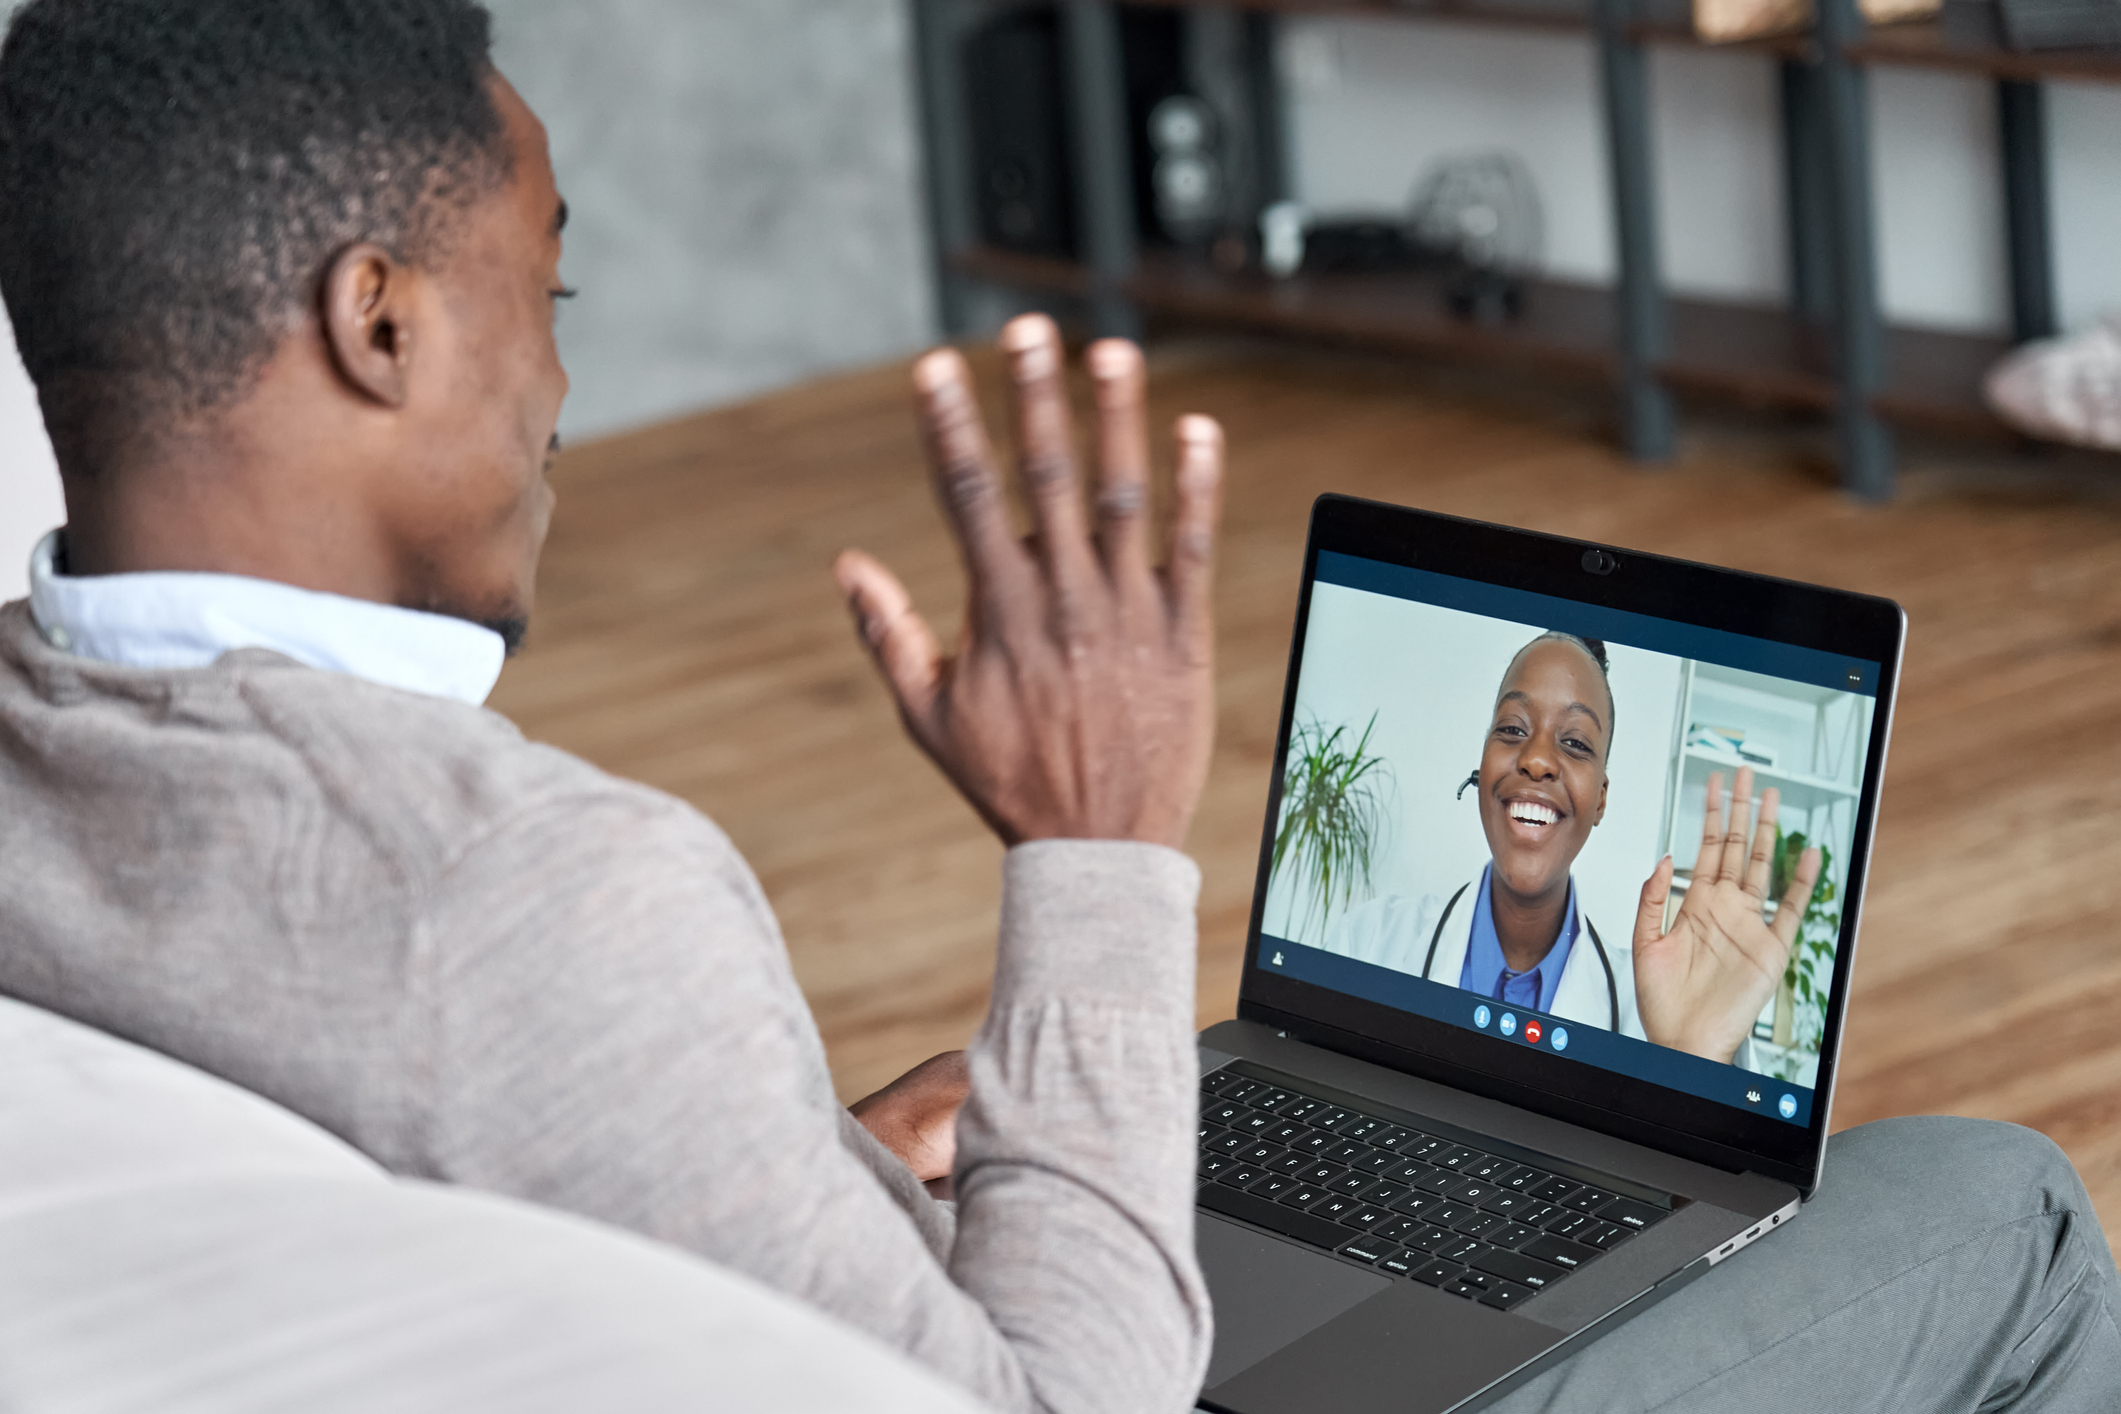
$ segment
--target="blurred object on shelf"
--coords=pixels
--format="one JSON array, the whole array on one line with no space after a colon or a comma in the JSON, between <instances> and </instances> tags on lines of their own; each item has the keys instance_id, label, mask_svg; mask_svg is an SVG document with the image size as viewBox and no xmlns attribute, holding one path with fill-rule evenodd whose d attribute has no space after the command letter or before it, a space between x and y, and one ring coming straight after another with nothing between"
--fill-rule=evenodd
<instances>
[{"instance_id":1,"label":"blurred object on shelf","mask_svg":"<svg viewBox=\"0 0 2121 1414\"><path fill-rule=\"evenodd\" d=\"M2121 45L2121 0L1999 0L2001 26L2006 43L2014 49L2027 50Z\"/></svg>"},{"instance_id":2,"label":"blurred object on shelf","mask_svg":"<svg viewBox=\"0 0 2121 1414\"><path fill-rule=\"evenodd\" d=\"M1693 0L1693 24L1697 36L1708 43L1726 43L1806 30L1814 24L1813 0ZM1944 0L1861 0L1860 8L1867 23L1881 25L1936 17Z\"/></svg>"},{"instance_id":3,"label":"blurred object on shelf","mask_svg":"<svg viewBox=\"0 0 2121 1414\"><path fill-rule=\"evenodd\" d=\"M1222 225L1227 211L1227 186L1220 149L1218 124L1210 104L1191 93L1179 93L1163 99L1151 110L1147 122L1148 141L1155 158L1151 178L1156 216L1163 233L1178 245L1196 245L1210 239Z\"/></svg>"},{"instance_id":4,"label":"blurred object on shelf","mask_svg":"<svg viewBox=\"0 0 2121 1414\"><path fill-rule=\"evenodd\" d=\"M1017 10L993 18L968 37L964 52L977 220L982 241L999 249L1070 259L1076 254L1075 221L1062 97L1062 50L1058 16L1052 11Z\"/></svg>"},{"instance_id":5,"label":"blurred object on shelf","mask_svg":"<svg viewBox=\"0 0 2121 1414\"><path fill-rule=\"evenodd\" d=\"M1405 270L1436 263L1440 257L1418 246L1397 213L1327 215L1314 212L1292 200L1271 206L1261 215L1259 241L1259 267L1277 278L1298 274L1347 273ZM1217 264L1228 265L1218 247Z\"/></svg>"},{"instance_id":6,"label":"blurred object on shelf","mask_svg":"<svg viewBox=\"0 0 2121 1414\"><path fill-rule=\"evenodd\" d=\"M1535 183L1526 164L1512 153L1492 152L1440 159L1416 188L1408 230L1414 245L1452 260L1458 267L1447 288L1452 310L1462 318L1489 324L1505 322L1521 312L1526 279L1535 273L1543 250L1543 214Z\"/></svg>"},{"instance_id":7,"label":"blurred object on shelf","mask_svg":"<svg viewBox=\"0 0 2121 1414\"><path fill-rule=\"evenodd\" d=\"M1983 384L1987 401L1998 417L2014 428L2033 437L2110 450L2121 450L2121 316L2114 316L2077 335L2028 343L2013 351L1992 369Z\"/></svg>"},{"instance_id":8,"label":"blurred object on shelf","mask_svg":"<svg viewBox=\"0 0 2121 1414\"><path fill-rule=\"evenodd\" d=\"M1280 278L1295 275L1303 266L1309 212L1300 202L1282 201L1267 207L1260 216L1260 263L1267 274Z\"/></svg>"}]
</instances>

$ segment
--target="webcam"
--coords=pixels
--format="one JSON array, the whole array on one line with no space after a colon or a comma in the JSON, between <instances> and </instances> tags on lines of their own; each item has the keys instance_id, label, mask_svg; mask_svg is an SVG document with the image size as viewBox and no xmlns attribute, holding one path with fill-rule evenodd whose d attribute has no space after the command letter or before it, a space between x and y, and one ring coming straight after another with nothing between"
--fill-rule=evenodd
<instances>
[{"instance_id":1,"label":"webcam","mask_svg":"<svg viewBox=\"0 0 2121 1414\"><path fill-rule=\"evenodd\" d=\"M1612 554L1601 549L1591 549L1584 552L1581 561L1582 568L1589 573L1602 576L1611 574L1617 566L1618 561Z\"/></svg>"}]
</instances>

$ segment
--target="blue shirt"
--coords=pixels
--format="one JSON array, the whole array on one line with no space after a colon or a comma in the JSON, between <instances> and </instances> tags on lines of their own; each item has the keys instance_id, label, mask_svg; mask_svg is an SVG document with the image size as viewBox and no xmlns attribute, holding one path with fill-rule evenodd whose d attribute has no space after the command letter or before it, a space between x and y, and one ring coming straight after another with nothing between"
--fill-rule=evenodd
<instances>
[{"instance_id":1,"label":"blue shirt","mask_svg":"<svg viewBox=\"0 0 2121 1414\"><path fill-rule=\"evenodd\" d=\"M1560 931L1551 949L1537 966L1525 973L1512 972L1505 961L1493 921L1490 866L1484 869L1478 882L1470 938L1458 986L1496 1001L1550 1013L1574 939L1577 904L1575 886L1571 875L1568 899Z\"/></svg>"}]
</instances>

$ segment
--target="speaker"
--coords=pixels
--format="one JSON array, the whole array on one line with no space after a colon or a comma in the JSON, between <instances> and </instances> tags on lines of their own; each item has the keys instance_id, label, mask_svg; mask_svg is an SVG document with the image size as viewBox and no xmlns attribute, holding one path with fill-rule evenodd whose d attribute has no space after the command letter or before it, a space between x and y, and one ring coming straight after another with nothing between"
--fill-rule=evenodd
<instances>
[{"instance_id":1,"label":"speaker","mask_svg":"<svg viewBox=\"0 0 2121 1414\"><path fill-rule=\"evenodd\" d=\"M990 246L1023 253L1074 258L1076 249L1062 80L1063 51L1059 16L1052 8L1015 9L997 16L967 36L964 54L980 236Z\"/></svg>"}]
</instances>

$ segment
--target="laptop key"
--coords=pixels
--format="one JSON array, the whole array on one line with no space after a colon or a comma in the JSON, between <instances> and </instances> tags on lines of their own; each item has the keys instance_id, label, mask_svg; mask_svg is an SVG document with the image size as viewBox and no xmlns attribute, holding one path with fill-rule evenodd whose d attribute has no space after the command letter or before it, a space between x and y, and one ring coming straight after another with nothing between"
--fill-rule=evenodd
<instances>
[{"instance_id":1,"label":"laptop key","mask_svg":"<svg viewBox=\"0 0 2121 1414\"><path fill-rule=\"evenodd\" d=\"M1359 1202L1354 1209L1340 1217L1341 1225L1372 1231L1391 1216L1387 1211L1367 1202Z\"/></svg>"},{"instance_id":2,"label":"laptop key","mask_svg":"<svg viewBox=\"0 0 2121 1414\"><path fill-rule=\"evenodd\" d=\"M1324 1102L1302 1096L1296 1096L1277 1108L1277 1112L1286 1119L1297 1122L1308 1122L1311 1117L1327 1107Z\"/></svg>"},{"instance_id":3,"label":"laptop key","mask_svg":"<svg viewBox=\"0 0 2121 1414\"><path fill-rule=\"evenodd\" d=\"M1492 1284L1477 1299L1481 1304L1505 1311L1512 1309L1529 1299L1533 1292L1505 1281L1499 1281Z\"/></svg>"},{"instance_id":4,"label":"laptop key","mask_svg":"<svg viewBox=\"0 0 2121 1414\"><path fill-rule=\"evenodd\" d=\"M1469 1237L1478 1238L1486 1238L1488 1234L1498 1229L1509 1226L1508 1220L1486 1212L1475 1212L1472 1216L1455 1225L1455 1230Z\"/></svg>"},{"instance_id":5,"label":"laptop key","mask_svg":"<svg viewBox=\"0 0 2121 1414\"><path fill-rule=\"evenodd\" d=\"M1484 1157L1480 1152L1461 1145L1454 1145L1434 1157L1430 1161L1441 1167L1457 1170Z\"/></svg>"},{"instance_id":6,"label":"laptop key","mask_svg":"<svg viewBox=\"0 0 2121 1414\"><path fill-rule=\"evenodd\" d=\"M1338 1249L1341 1254L1372 1265L1387 1257L1399 1255L1400 1249L1395 1245L1378 1242L1368 1237L1361 1237L1344 1244Z\"/></svg>"},{"instance_id":7,"label":"laptop key","mask_svg":"<svg viewBox=\"0 0 2121 1414\"><path fill-rule=\"evenodd\" d=\"M1593 1229L1578 1236L1575 1240L1602 1251L1609 1250L1628 1239L1632 1234L1629 1230L1612 1224L1600 1224Z\"/></svg>"},{"instance_id":8,"label":"laptop key","mask_svg":"<svg viewBox=\"0 0 2121 1414\"><path fill-rule=\"evenodd\" d=\"M1311 1166L1313 1161L1309 1156L1301 1152L1285 1151L1266 1165L1272 1171L1287 1176L1294 1176Z\"/></svg>"},{"instance_id":9,"label":"laptop key","mask_svg":"<svg viewBox=\"0 0 2121 1414\"><path fill-rule=\"evenodd\" d=\"M1421 1231L1402 1240L1402 1245L1422 1253L1433 1254L1438 1248L1460 1240L1458 1235L1446 1229L1424 1225Z\"/></svg>"},{"instance_id":10,"label":"laptop key","mask_svg":"<svg viewBox=\"0 0 2121 1414\"><path fill-rule=\"evenodd\" d=\"M1353 1166L1375 1175L1382 1175L1388 1170L1399 1166L1401 1162L1396 1155L1386 1151L1372 1148L1353 1162Z\"/></svg>"},{"instance_id":11,"label":"laptop key","mask_svg":"<svg viewBox=\"0 0 2121 1414\"><path fill-rule=\"evenodd\" d=\"M1599 1254L1592 1250L1547 1234L1542 1234L1518 1249L1518 1255L1546 1262L1567 1270L1577 1270L1595 1260Z\"/></svg>"},{"instance_id":12,"label":"laptop key","mask_svg":"<svg viewBox=\"0 0 2121 1414\"><path fill-rule=\"evenodd\" d=\"M1458 1235L1455 1241L1445 1243L1435 1247L1435 1255L1441 1259L1463 1263L1471 1261L1475 1257L1492 1249L1485 1243Z\"/></svg>"},{"instance_id":13,"label":"laptop key","mask_svg":"<svg viewBox=\"0 0 2121 1414\"><path fill-rule=\"evenodd\" d=\"M1198 1127L1198 1142L1201 1147L1205 1147L1215 1138L1227 1132L1223 1127L1204 1120Z\"/></svg>"},{"instance_id":14,"label":"laptop key","mask_svg":"<svg viewBox=\"0 0 2121 1414\"><path fill-rule=\"evenodd\" d=\"M1389 1127L1384 1120L1358 1115L1355 1119L1337 1126L1336 1132L1354 1140L1364 1140L1375 1134L1380 1133Z\"/></svg>"},{"instance_id":15,"label":"laptop key","mask_svg":"<svg viewBox=\"0 0 2121 1414\"><path fill-rule=\"evenodd\" d=\"M1414 1187L1430 1192L1440 1194L1462 1181L1453 1171L1445 1168L1432 1168L1412 1182Z\"/></svg>"},{"instance_id":16,"label":"laptop key","mask_svg":"<svg viewBox=\"0 0 2121 1414\"><path fill-rule=\"evenodd\" d=\"M1236 1102L1247 1102L1250 1097L1264 1092L1270 1088L1265 1083L1240 1076L1238 1084L1220 1089L1218 1093L1223 1099Z\"/></svg>"},{"instance_id":17,"label":"laptop key","mask_svg":"<svg viewBox=\"0 0 2121 1414\"><path fill-rule=\"evenodd\" d=\"M1452 1147L1447 1140L1431 1136L1421 1136L1416 1139L1400 1146L1397 1151L1406 1157L1430 1162L1434 1162L1434 1156L1448 1150Z\"/></svg>"},{"instance_id":18,"label":"laptop key","mask_svg":"<svg viewBox=\"0 0 2121 1414\"><path fill-rule=\"evenodd\" d=\"M1500 1186L1502 1177L1518 1167L1511 1160L1490 1156L1478 1160L1463 1167L1460 1172L1468 1177L1491 1182Z\"/></svg>"},{"instance_id":19,"label":"laptop key","mask_svg":"<svg viewBox=\"0 0 2121 1414\"><path fill-rule=\"evenodd\" d=\"M1430 1260L1422 1253L1401 1251L1393 1255L1382 1258L1376 1264L1379 1269L1400 1276L1409 1276L1420 1266Z\"/></svg>"},{"instance_id":20,"label":"laptop key","mask_svg":"<svg viewBox=\"0 0 2121 1414\"><path fill-rule=\"evenodd\" d=\"M1566 1238L1572 1238L1599 1225L1597 1220L1589 1215L1563 1210L1563 1215L1547 1224L1546 1231L1555 1235Z\"/></svg>"},{"instance_id":21,"label":"laptop key","mask_svg":"<svg viewBox=\"0 0 2121 1414\"><path fill-rule=\"evenodd\" d=\"M1421 1233L1426 1225L1415 1219L1387 1213L1385 1220L1370 1228L1372 1234L1382 1240L1400 1243Z\"/></svg>"},{"instance_id":22,"label":"laptop key","mask_svg":"<svg viewBox=\"0 0 2121 1414\"><path fill-rule=\"evenodd\" d=\"M1281 1120L1260 1132L1260 1137L1273 1143L1285 1145L1309 1132L1308 1127L1293 1121Z\"/></svg>"},{"instance_id":23,"label":"laptop key","mask_svg":"<svg viewBox=\"0 0 2121 1414\"><path fill-rule=\"evenodd\" d=\"M1454 1227L1476 1210L1455 1202L1446 1200L1420 1215L1426 1221L1442 1227Z\"/></svg>"},{"instance_id":24,"label":"laptop key","mask_svg":"<svg viewBox=\"0 0 2121 1414\"><path fill-rule=\"evenodd\" d=\"M1462 1179L1453 1185L1442 1190L1443 1196L1476 1207L1496 1192L1492 1185L1468 1179Z\"/></svg>"},{"instance_id":25,"label":"laptop key","mask_svg":"<svg viewBox=\"0 0 2121 1414\"><path fill-rule=\"evenodd\" d=\"M1517 1248L1540 1234L1534 1229L1516 1222L1507 1222L1500 1228L1485 1233L1485 1240L1496 1246L1511 1249Z\"/></svg>"},{"instance_id":26,"label":"laptop key","mask_svg":"<svg viewBox=\"0 0 2121 1414\"><path fill-rule=\"evenodd\" d=\"M1276 1201L1287 1206L1301 1208L1308 1208L1329 1196L1324 1189L1299 1182L1295 1187L1283 1193Z\"/></svg>"},{"instance_id":27,"label":"laptop key","mask_svg":"<svg viewBox=\"0 0 2121 1414\"><path fill-rule=\"evenodd\" d=\"M1596 1216L1608 1223L1618 1224L1634 1231L1645 1230L1669 1214L1666 1210L1626 1198L1619 1198L1597 1210Z\"/></svg>"},{"instance_id":28,"label":"laptop key","mask_svg":"<svg viewBox=\"0 0 2121 1414\"><path fill-rule=\"evenodd\" d=\"M1345 1215L1356 1208L1357 1202L1353 1198L1338 1194L1330 1194L1307 1210L1324 1218L1337 1222Z\"/></svg>"},{"instance_id":29,"label":"laptop key","mask_svg":"<svg viewBox=\"0 0 2121 1414\"><path fill-rule=\"evenodd\" d=\"M1555 1177L1530 1189L1532 1196L1546 1202L1558 1203L1578 1190L1580 1185L1566 1178Z\"/></svg>"},{"instance_id":30,"label":"laptop key","mask_svg":"<svg viewBox=\"0 0 2121 1414\"><path fill-rule=\"evenodd\" d=\"M1396 1150L1404 1144L1420 1137L1417 1132L1394 1126L1389 1126L1371 1136L1365 1141L1376 1147L1388 1150Z\"/></svg>"},{"instance_id":31,"label":"laptop key","mask_svg":"<svg viewBox=\"0 0 2121 1414\"><path fill-rule=\"evenodd\" d=\"M1407 1273L1412 1279L1434 1287L1440 1287L1456 1278L1463 1269L1459 1264L1438 1259L1430 1261Z\"/></svg>"},{"instance_id":32,"label":"laptop key","mask_svg":"<svg viewBox=\"0 0 2121 1414\"><path fill-rule=\"evenodd\" d=\"M1226 1126L1230 1125L1250 1112L1249 1107L1229 1101L1221 1101L1203 1108L1202 1117L1207 1122Z\"/></svg>"},{"instance_id":33,"label":"laptop key","mask_svg":"<svg viewBox=\"0 0 2121 1414\"><path fill-rule=\"evenodd\" d=\"M1445 1205L1447 1201L1438 1196L1415 1190L1404 1194L1386 1204L1391 1209L1414 1218L1427 1219L1431 1211Z\"/></svg>"},{"instance_id":34,"label":"laptop key","mask_svg":"<svg viewBox=\"0 0 2121 1414\"><path fill-rule=\"evenodd\" d=\"M1564 1270L1514 1252L1502 1251L1490 1251L1475 1258L1475 1264L1479 1269L1534 1290L1543 1289L1558 1281L1566 1274Z\"/></svg>"},{"instance_id":35,"label":"laptop key","mask_svg":"<svg viewBox=\"0 0 2121 1414\"><path fill-rule=\"evenodd\" d=\"M1528 1206L1512 1213L1513 1219L1529 1227L1540 1228L1546 1227L1556 1216L1567 1211L1554 1206L1533 1200Z\"/></svg>"},{"instance_id":36,"label":"laptop key","mask_svg":"<svg viewBox=\"0 0 2121 1414\"><path fill-rule=\"evenodd\" d=\"M1306 1122L1322 1130L1333 1130L1353 1117L1353 1112L1340 1108L1330 1106L1313 1114Z\"/></svg>"},{"instance_id":37,"label":"laptop key","mask_svg":"<svg viewBox=\"0 0 2121 1414\"><path fill-rule=\"evenodd\" d=\"M1211 1184L1202 1187L1196 1196L1200 1206L1210 1211L1241 1220L1319 1248L1332 1250L1349 1239L1349 1231L1280 1202L1272 1202L1254 1195Z\"/></svg>"},{"instance_id":38,"label":"laptop key","mask_svg":"<svg viewBox=\"0 0 2121 1414\"><path fill-rule=\"evenodd\" d=\"M1375 1180L1369 1174L1358 1171L1351 1170L1341 1173L1325 1185L1333 1191L1350 1196L1360 1193L1369 1188Z\"/></svg>"},{"instance_id":39,"label":"laptop key","mask_svg":"<svg viewBox=\"0 0 2121 1414\"><path fill-rule=\"evenodd\" d=\"M1595 1188L1585 1187L1561 1200L1561 1205L1580 1212L1591 1213L1615 1199L1616 1195Z\"/></svg>"},{"instance_id":40,"label":"laptop key","mask_svg":"<svg viewBox=\"0 0 2121 1414\"><path fill-rule=\"evenodd\" d=\"M1285 1152L1280 1146L1270 1143L1256 1142L1238 1155L1245 1162L1265 1167Z\"/></svg>"},{"instance_id":41,"label":"laptop key","mask_svg":"<svg viewBox=\"0 0 2121 1414\"><path fill-rule=\"evenodd\" d=\"M1251 1147L1256 1142L1250 1134L1233 1130L1220 1134L1206 1146L1210 1151L1233 1155L1239 1154Z\"/></svg>"},{"instance_id":42,"label":"laptop key","mask_svg":"<svg viewBox=\"0 0 2121 1414\"><path fill-rule=\"evenodd\" d=\"M1230 1091L1250 1082L1244 1076L1225 1070L1219 1070L1206 1076L1201 1080L1200 1087L1204 1095L1219 1097Z\"/></svg>"},{"instance_id":43,"label":"laptop key","mask_svg":"<svg viewBox=\"0 0 2121 1414\"><path fill-rule=\"evenodd\" d=\"M1476 1299L1485 1294L1488 1288L1487 1280L1465 1272L1451 1281L1443 1284L1441 1289L1447 1293L1469 1299Z\"/></svg>"},{"instance_id":44,"label":"laptop key","mask_svg":"<svg viewBox=\"0 0 2121 1414\"><path fill-rule=\"evenodd\" d=\"M1291 1091L1271 1088L1247 1098L1246 1103L1257 1109L1272 1111L1278 1111L1280 1106L1297 1097Z\"/></svg>"},{"instance_id":45,"label":"laptop key","mask_svg":"<svg viewBox=\"0 0 2121 1414\"><path fill-rule=\"evenodd\" d=\"M1231 1124L1232 1129L1254 1134L1258 1134L1278 1123L1278 1118L1271 1113L1260 1111L1251 1111Z\"/></svg>"},{"instance_id":46,"label":"laptop key","mask_svg":"<svg viewBox=\"0 0 2121 1414\"><path fill-rule=\"evenodd\" d=\"M1343 1140L1320 1152L1320 1159L1339 1164L1353 1166L1360 1159L1374 1151L1365 1145Z\"/></svg>"},{"instance_id":47,"label":"laptop key","mask_svg":"<svg viewBox=\"0 0 2121 1414\"><path fill-rule=\"evenodd\" d=\"M1277 1199L1297 1185L1294 1181L1282 1175L1270 1173L1257 1182L1248 1186L1247 1191L1269 1199Z\"/></svg>"},{"instance_id":48,"label":"laptop key","mask_svg":"<svg viewBox=\"0 0 2121 1414\"><path fill-rule=\"evenodd\" d=\"M1339 1143L1337 1137L1327 1131L1312 1130L1289 1142L1290 1147L1314 1154L1319 1154Z\"/></svg>"},{"instance_id":49,"label":"laptop key","mask_svg":"<svg viewBox=\"0 0 2121 1414\"><path fill-rule=\"evenodd\" d=\"M1363 1196L1374 1203L1387 1207L1408 1191L1405 1185L1385 1179L1375 1181L1365 1192Z\"/></svg>"},{"instance_id":50,"label":"laptop key","mask_svg":"<svg viewBox=\"0 0 2121 1414\"><path fill-rule=\"evenodd\" d=\"M1216 1182L1238 1188L1248 1187L1265 1175L1263 1170L1239 1162L1216 1177Z\"/></svg>"},{"instance_id":51,"label":"laptop key","mask_svg":"<svg viewBox=\"0 0 2121 1414\"><path fill-rule=\"evenodd\" d=\"M1214 1154L1204 1154L1197 1165L1198 1176L1204 1180L1212 1178L1236 1164L1236 1160L1226 1155Z\"/></svg>"},{"instance_id":52,"label":"laptop key","mask_svg":"<svg viewBox=\"0 0 2121 1414\"><path fill-rule=\"evenodd\" d=\"M1299 1174L1305 1181L1323 1186L1346 1171L1340 1165L1312 1160Z\"/></svg>"},{"instance_id":53,"label":"laptop key","mask_svg":"<svg viewBox=\"0 0 2121 1414\"><path fill-rule=\"evenodd\" d=\"M1437 1171L1434 1167L1417 1160L1402 1159L1395 1166L1385 1171L1385 1176L1390 1179L1412 1185L1419 1179Z\"/></svg>"},{"instance_id":54,"label":"laptop key","mask_svg":"<svg viewBox=\"0 0 2121 1414\"><path fill-rule=\"evenodd\" d=\"M1519 1169L1501 1181L1501 1186L1517 1191L1531 1194L1535 1189L1551 1180L1553 1176L1538 1170L1526 1167Z\"/></svg>"},{"instance_id":55,"label":"laptop key","mask_svg":"<svg viewBox=\"0 0 2121 1414\"><path fill-rule=\"evenodd\" d=\"M1518 1214L1528 1209L1539 1206L1536 1201L1521 1193L1504 1188L1498 1190L1481 1204L1485 1210L1516 1220Z\"/></svg>"}]
</instances>

